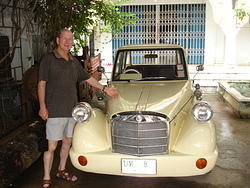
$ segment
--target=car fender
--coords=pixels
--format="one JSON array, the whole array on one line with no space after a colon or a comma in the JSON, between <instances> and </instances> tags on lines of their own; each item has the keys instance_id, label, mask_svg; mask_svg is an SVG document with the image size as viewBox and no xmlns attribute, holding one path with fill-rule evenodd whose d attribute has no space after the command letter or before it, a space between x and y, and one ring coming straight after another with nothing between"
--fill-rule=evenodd
<instances>
[{"instance_id":1,"label":"car fender","mask_svg":"<svg viewBox=\"0 0 250 188\"><path fill-rule=\"evenodd\" d=\"M72 148L73 150L81 153L88 152L94 152L98 151L105 150L109 147L108 143L107 134L107 130L108 124L107 119L104 113L100 110L96 108L94 108L91 113L91 114L90 118L86 121L81 123L77 123L75 127L73 137Z\"/></svg>"},{"instance_id":2,"label":"car fender","mask_svg":"<svg viewBox=\"0 0 250 188\"><path fill-rule=\"evenodd\" d=\"M192 115L192 112L191 112L187 115L182 123L181 129L173 149L176 152L188 154L205 154L213 152L216 150L216 133L215 126L212 120L205 122L200 122L195 119Z\"/></svg>"}]
</instances>

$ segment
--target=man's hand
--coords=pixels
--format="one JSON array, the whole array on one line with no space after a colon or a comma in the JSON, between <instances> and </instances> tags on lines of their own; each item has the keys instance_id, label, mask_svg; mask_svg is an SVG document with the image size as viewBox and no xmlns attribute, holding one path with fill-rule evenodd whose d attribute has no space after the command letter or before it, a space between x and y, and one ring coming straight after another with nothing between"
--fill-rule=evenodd
<instances>
[{"instance_id":1,"label":"man's hand","mask_svg":"<svg viewBox=\"0 0 250 188\"><path fill-rule=\"evenodd\" d=\"M104 92L109 96L113 98L117 98L119 95L116 88L104 86L99 83L95 78L91 76L88 80L86 80L87 83L94 87L99 89Z\"/></svg>"},{"instance_id":2,"label":"man's hand","mask_svg":"<svg viewBox=\"0 0 250 188\"><path fill-rule=\"evenodd\" d=\"M105 87L104 90L105 93L109 96L113 98L117 98L119 95L118 91L117 93L117 88L109 87Z\"/></svg>"},{"instance_id":3,"label":"man's hand","mask_svg":"<svg viewBox=\"0 0 250 188\"><path fill-rule=\"evenodd\" d=\"M47 120L48 118L48 112L46 108L44 107L45 108L40 108L39 112L39 116L44 120Z\"/></svg>"}]
</instances>

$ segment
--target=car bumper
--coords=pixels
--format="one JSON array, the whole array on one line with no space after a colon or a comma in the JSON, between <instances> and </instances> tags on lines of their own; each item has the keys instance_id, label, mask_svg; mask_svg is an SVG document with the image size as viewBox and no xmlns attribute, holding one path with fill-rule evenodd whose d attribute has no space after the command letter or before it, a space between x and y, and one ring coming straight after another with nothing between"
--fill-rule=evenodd
<instances>
[{"instance_id":1,"label":"car bumper","mask_svg":"<svg viewBox=\"0 0 250 188\"><path fill-rule=\"evenodd\" d=\"M70 158L73 165L78 169L87 172L105 174L126 176L147 177L175 177L188 176L201 175L207 173L211 171L215 165L218 155L217 148L211 153L204 155L191 155L176 153L171 154L140 157L115 153L113 153L109 150L96 152L86 153L81 154L77 153L71 149L70 152ZM141 168L137 165L136 167L132 166L132 171L125 169L123 162L125 161L123 159L134 162L137 164L139 160L146 161L150 161L154 163L149 169L139 169L135 170L134 168ZM205 158L207 161L207 166L201 170L196 167L196 161L200 158ZM87 166L81 166L78 161L78 156L83 156L87 158ZM128 163L127 165L132 165Z\"/></svg>"}]
</instances>

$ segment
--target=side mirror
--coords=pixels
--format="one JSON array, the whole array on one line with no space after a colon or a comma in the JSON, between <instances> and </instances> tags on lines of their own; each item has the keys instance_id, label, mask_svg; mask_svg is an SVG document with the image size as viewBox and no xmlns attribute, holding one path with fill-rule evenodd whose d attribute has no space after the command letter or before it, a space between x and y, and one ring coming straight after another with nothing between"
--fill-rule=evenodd
<instances>
[{"instance_id":1,"label":"side mirror","mask_svg":"<svg viewBox=\"0 0 250 188\"><path fill-rule=\"evenodd\" d=\"M105 73L105 68L101 66L98 66L97 69L97 71L101 73Z\"/></svg>"},{"instance_id":2,"label":"side mirror","mask_svg":"<svg viewBox=\"0 0 250 188\"><path fill-rule=\"evenodd\" d=\"M198 71L203 71L204 69L204 68L203 64L201 64L197 66L196 69Z\"/></svg>"}]
</instances>

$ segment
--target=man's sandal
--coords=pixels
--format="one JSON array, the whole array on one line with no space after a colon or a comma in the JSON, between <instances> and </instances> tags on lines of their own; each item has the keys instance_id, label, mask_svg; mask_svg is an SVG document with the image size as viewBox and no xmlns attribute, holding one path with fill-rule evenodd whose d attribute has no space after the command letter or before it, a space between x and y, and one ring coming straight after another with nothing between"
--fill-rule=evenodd
<instances>
[{"instance_id":1,"label":"man's sandal","mask_svg":"<svg viewBox=\"0 0 250 188\"><path fill-rule=\"evenodd\" d=\"M56 178L57 178L70 182L75 182L79 179L76 178L78 177L69 173L64 170L58 170L57 175L56 173Z\"/></svg>"},{"instance_id":2,"label":"man's sandal","mask_svg":"<svg viewBox=\"0 0 250 188\"><path fill-rule=\"evenodd\" d=\"M50 180L42 180L42 187L45 188L51 188L52 181Z\"/></svg>"}]
</instances>

